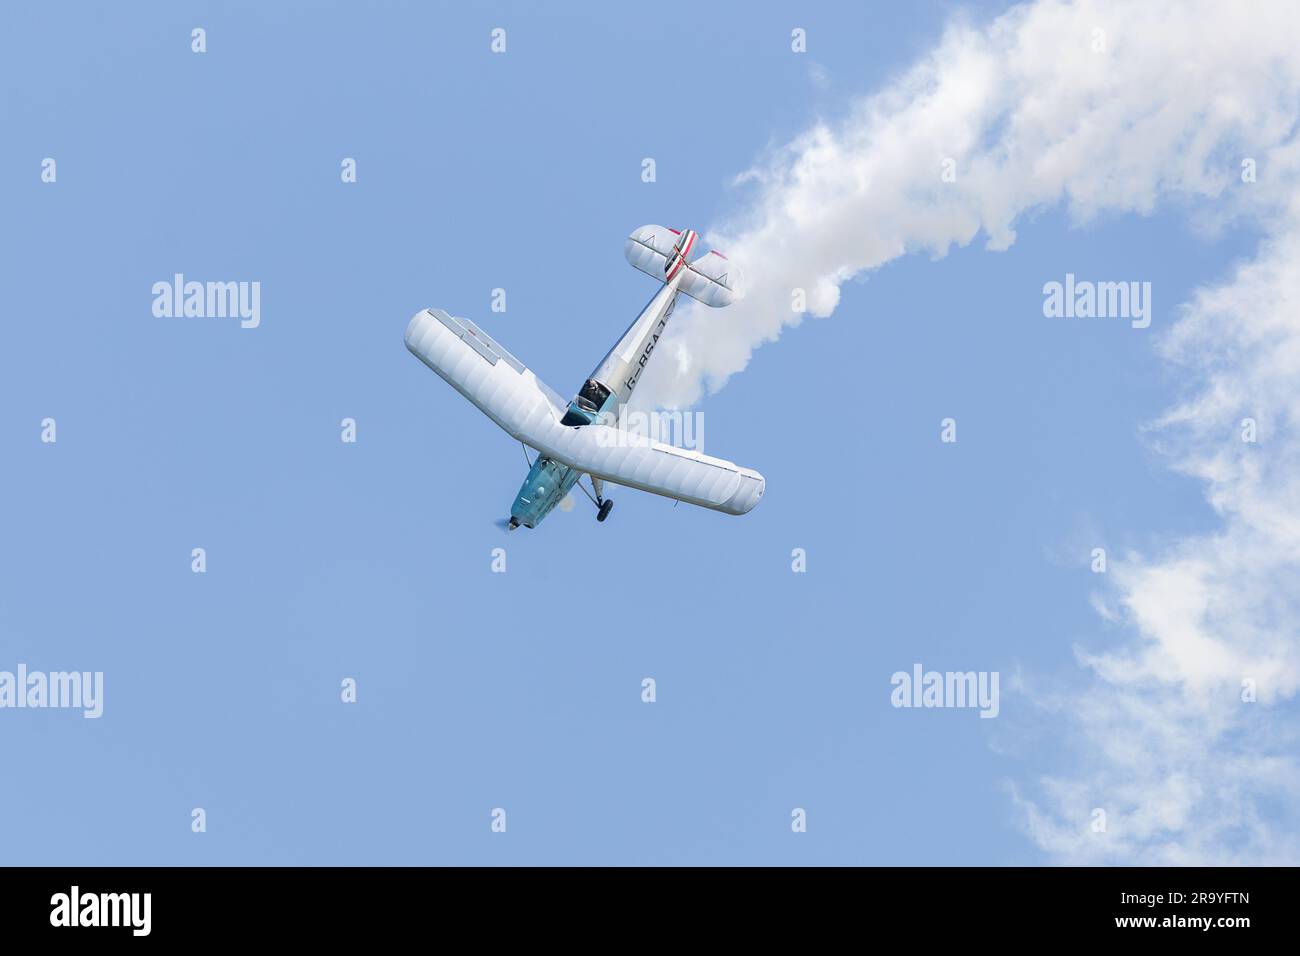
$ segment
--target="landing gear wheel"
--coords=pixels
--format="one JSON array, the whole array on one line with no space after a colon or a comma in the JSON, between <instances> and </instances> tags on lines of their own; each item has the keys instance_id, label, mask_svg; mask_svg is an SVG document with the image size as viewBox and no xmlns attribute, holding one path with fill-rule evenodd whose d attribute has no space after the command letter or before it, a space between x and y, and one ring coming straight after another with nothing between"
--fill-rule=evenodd
<instances>
[{"instance_id":1,"label":"landing gear wheel","mask_svg":"<svg viewBox=\"0 0 1300 956\"><path fill-rule=\"evenodd\" d=\"M599 507L597 518L599 522L605 521L613 507L613 503L612 499L605 499Z\"/></svg>"}]
</instances>

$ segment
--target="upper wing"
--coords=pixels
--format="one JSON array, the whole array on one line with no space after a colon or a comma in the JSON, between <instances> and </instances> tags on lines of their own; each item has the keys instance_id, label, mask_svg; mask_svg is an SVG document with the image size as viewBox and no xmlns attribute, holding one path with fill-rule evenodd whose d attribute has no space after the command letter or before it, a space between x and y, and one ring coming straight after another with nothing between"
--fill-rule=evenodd
<instances>
[{"instance_id":1,"label":"upper wing","mask_svg":"<svg viewBox=\"0 0 1300 956\"><path fill-rule=\"evenodd\" d=\"M598 424L575 429L563 429L548 454L583 472L608 481L730 514L743 514L753 509L762 498L766 481L760 473L724 460L653 441L645 437Z\"/></svg>"},{"instance_id":2,"label":"upper wing","mask_svg":"<svg viewBox=\"0 0 1300 956\"><path fill-rule=\"evenodd\" d=\"M559 424L567 403L470 321L453 317L441 310L424 310L413 317L406 330L406 347L514 438L555 460L601 479L732 514L745 514L761 500L766 482L759 473L722 460L665 445L603 425L569 427Z\"/></svg>"},{"instance_id":3,"label":"upper wing","mask_svg":"<svg viewBox=\"0 0 1300 956\"><path fill-rule=\"evenodd\" d=\"M679 286L680 291L712 307L721 307L731 304L742 292L743 272L718 252L712 251L688 264ZM676 231L655 225L648 225L635 230L625 242L625 256L634 267L662 281L665 279L665 269L679 235Z\"/></svg>"},{"instance_id":4,"label":"upper wing","mask_svg":"<svg viewBox=\"0 0 1300 956\"><path fill-rule=\"evenodd\" d=\"M504 429L513 435L527 422L547 412L558 422L568 403L539 379L511 354L468 319L453 316L441 309L425 309L412 318L404 335L407 348ZM514 377L494 374L508 369Z\"/></svg>"}]
</instances>

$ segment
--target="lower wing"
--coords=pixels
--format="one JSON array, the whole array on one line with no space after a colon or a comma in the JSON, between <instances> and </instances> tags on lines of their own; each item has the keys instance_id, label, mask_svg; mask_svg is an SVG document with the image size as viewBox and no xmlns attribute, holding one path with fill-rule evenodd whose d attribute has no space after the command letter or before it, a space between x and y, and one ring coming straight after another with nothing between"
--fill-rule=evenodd
<instances>
[{"instance_id":1,"label":"lower wing","mask_svg":"<svg viewBox=\"0 0 1300 956\"><path fill-rule=\"evenodd\" d=\"M604 425L566 426L559 424L568 403L473 323L440 310L422 310L411 319L404 336L407 348L515 439L550 457L593 477L730 514L745 514L753 508L763 496L765 481L762 474L729 462L656 442Z\"/></svg>"}]
</instances>

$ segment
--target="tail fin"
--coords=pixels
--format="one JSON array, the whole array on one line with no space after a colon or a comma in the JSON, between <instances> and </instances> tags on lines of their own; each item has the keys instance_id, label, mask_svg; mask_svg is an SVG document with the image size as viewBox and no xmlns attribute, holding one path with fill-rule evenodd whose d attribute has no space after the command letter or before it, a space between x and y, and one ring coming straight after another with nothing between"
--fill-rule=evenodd
<instances>
[{"instance_id":1,"label":"tail fin","mask_svg":"<svg viewBox=\"0 0 1300 956\"><path fill-rule=\"evenodd\" d=\"M692 262L684 261L698 246L696 235L691 229L680 232L655 225L646 225L634 231L625 243L625 255L632 266L664 283L684 268L679 290L711 307L724 307L743 295L743 272L718 252L710 252Z\"/></svg>"}]
</instances>

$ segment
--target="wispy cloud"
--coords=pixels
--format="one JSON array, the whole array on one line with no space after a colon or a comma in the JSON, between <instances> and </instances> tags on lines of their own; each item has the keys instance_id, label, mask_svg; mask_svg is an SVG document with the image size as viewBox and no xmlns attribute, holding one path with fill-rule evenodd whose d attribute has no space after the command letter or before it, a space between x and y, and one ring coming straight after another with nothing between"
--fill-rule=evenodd
<instances>
[{"instance_id":1,"label":"wispy cloud","mask_svg":"<svg viewBox=\"0 0 1300 956\"><path fill-rule=\"evenodd\" d=\"M817 124L743 175L754 200L710 237L749 273L748 299L706 320L685 309L642 389L663 405L689 405L745 368L755 350L803 318L790 309L795 289L805 290L808 312L821 318L835 311L842 282L912 251L936 255L980 237L994 251L1014 243L1016 222L1029 211L1062 203L1079 222L1101 213L1144 213L1171 201L1208 220L1247 216L1263 235L1256 259L1196 293L1158 347L1186 381L1187 399L1150 427L1150 438L1175 467L1201 479L1222 523L1214 533L1177 541L1155 556L1130 555L1112 563L1103 615L1127 628L1127 641L1103 653L1079 649L1080 679L1052 700L1080 757L1068 778L1035 778L1015 788L1028 830L1052 857L1069 861L1250 862L1300 860L1294 808L1300 795L1300 763L1279 707L1300 690L1300 206L1293 197L1300 166L1300 10L1293 4L1043 2L1019 7L985 27L955 22L928 57L836 124ZM1258 442L1239 440L1244 418L1258 422ZM1093 833L1091 812L1107 809L1106 832ZM1257 182L1242 183L1242 160L1256 165ZM1243 681L1256 688L1257 702L1242 702ZM942 179L945 160L954 160L955 182Z\"/></svg>"}]
</instances>

